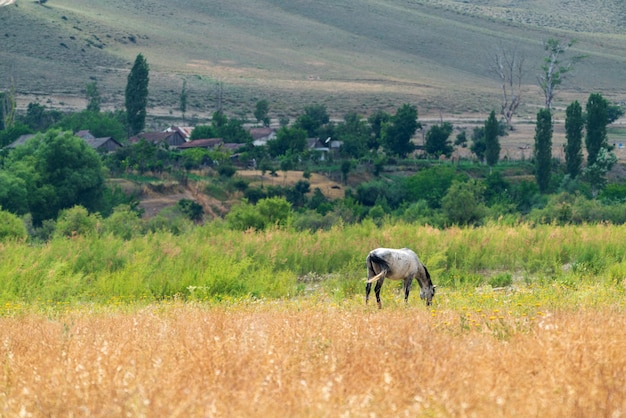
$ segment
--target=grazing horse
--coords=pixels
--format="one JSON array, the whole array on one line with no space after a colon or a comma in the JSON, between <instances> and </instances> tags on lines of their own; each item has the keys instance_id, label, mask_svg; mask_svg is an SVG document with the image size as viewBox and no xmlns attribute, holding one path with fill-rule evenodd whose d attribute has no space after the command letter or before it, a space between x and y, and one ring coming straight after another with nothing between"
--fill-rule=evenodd
<instances>
[{"instance_id":1,"label":"grazing horse","mask_svg":"<svg viewBox=\"0 0 626 418\"><path fill-rule=\"evenodd\" d=\"M431 305L436 286L432 284L430 275L426 267L421 262L415 252L407 248L398 249L378 248L371 251L367 256L366 261L368 272L368 278L366 286L366 305L368 301L372 283L376 281L375 292L376 298L379 309L382 308L380 293L385 278L404 281L404 295L405 302L407 302L413 279L417 279L421 287L420 298L426 300L426 305Z\"/></svg>"}]
</instances>

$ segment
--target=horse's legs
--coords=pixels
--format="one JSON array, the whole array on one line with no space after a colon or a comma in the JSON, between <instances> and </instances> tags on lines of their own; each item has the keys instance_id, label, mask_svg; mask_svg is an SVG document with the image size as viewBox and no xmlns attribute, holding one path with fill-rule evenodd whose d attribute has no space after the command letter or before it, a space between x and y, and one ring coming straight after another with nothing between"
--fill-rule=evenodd
<instances>
[{"instance_id":1,"label":"horse's legs","mask_svg":"<svg viewBox=\"0 0 626 418\"><path fill-rule=\"evenodd\" d=\"M371 288L372 284L371 283L367 283L365 289L365 301L366 305L368 304L369 294L370 296Z\"/></svg>"},{"instance_id":2,"label":"horse's legs","mask_svg":"<svg viewBox=\"0 0 626 418\"><path fill-rule=\"evenodd\" d=\"M408 303L408 299L411 288L412 283L413 279L414 278L411 277L404 279L404 297L405 303Z\"/></svg>"},{"instance_id":3,"label":"horse's legs","mask_svg":"<svg viewBox=\"0 0 626 418\"><path fill-rule=\"evenodd\" d=\"M378 306L379 309L382 309L382 306L380 296L380 292L385 278L383 277L381 277L377 282L375 288L375 293Z\"/></svg>"}]
</instances>

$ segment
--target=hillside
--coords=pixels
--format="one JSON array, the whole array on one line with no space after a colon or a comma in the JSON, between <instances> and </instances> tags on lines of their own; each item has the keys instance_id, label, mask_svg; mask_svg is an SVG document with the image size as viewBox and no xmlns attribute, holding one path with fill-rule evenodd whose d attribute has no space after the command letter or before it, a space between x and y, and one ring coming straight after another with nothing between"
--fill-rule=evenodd
<instances>
[{"instance_id":1,"label":"hillside","mask_svg":"<svg viewBox=\"0 0 626 418\"><path fill-rule=\"evenodd\" d=\"M574 99L585 100L590 91L599 91L612 101L624 101L622 86L626 85L626 13L620 1L548 0L499 0L485 1L419 0L321 0L313 2L304 0L168 0L137 1L51 0L44 5L22 0L0 9L0 91L16 85L22 107L34 99L52 107L83 109L83 88L90 81L97 80L107 108L122 108L127 73L137 53L144 53L151 67L149 115L178 118L179 93L185 79L189 94L187 116L204 118L215 110L221 97L222 106L231 114L250 117L256 100L269 99L273 116L294 116L309 102L323 103L336 118L353 109L364 114L377 109L392 110L404 103L417 104L421 117L480 117L499 105L498 85L486 70L486 55L499 45L517 45L525 53L528 66L524 105L519 111L521 118L532 118L543 101L535 80L543 55L542 40L559 35L579 40L573 53L587 55L557 98L557 107Z\"/></svg>"}]
</instances>

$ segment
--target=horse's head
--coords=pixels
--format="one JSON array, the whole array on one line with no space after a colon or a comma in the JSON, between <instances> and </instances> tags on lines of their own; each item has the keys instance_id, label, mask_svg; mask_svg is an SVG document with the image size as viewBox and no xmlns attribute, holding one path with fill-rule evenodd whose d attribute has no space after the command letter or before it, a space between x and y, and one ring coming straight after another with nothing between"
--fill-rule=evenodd
<instances>
[{"instance_id":1,"label":"horse's head","mask_svg":"<svg viewBox=\"0 0 626 418\"><path fill-rule=\"evenodd\" d=\"M422 287L420 293L420 298L426 300L426 305L429 306L432 304L432 300L435 294L436 286L435 286L431 284L426 287Z\"/></svg>"}]
</instances>

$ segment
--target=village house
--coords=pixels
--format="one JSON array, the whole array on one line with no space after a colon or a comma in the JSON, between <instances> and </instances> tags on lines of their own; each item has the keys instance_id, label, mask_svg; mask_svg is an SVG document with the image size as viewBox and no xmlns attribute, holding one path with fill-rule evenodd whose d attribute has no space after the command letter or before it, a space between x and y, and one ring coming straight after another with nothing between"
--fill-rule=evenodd
<instances>
[{"instance_id":1,"label":"village house","mask_svg":"<svg viewBox=\"0 0 626 418\"><path fill-rule=\"evenodd\" d=\"M157 132L159 131L144 132L130 138L129 139L129 144L135 144L141 141L142 139L152 144L156 145L172 147L176 147L187 142L183 134L182 134L177 130L169 132Z\"/></svg>"}]
</instances>

